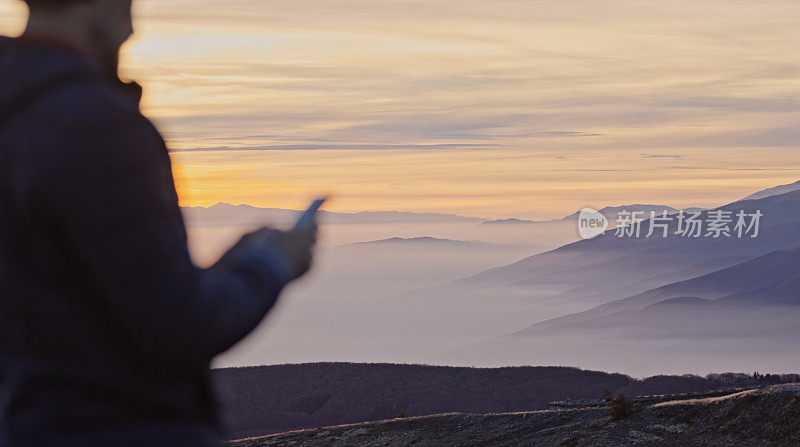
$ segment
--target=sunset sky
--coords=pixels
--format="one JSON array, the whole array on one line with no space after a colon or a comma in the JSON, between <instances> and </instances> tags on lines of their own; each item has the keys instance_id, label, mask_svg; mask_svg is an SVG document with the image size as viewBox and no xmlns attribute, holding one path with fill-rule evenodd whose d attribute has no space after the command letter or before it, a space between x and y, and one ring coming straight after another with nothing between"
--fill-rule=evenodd
<instances>
[{"instance_id":1,"label":"sunset sky","mask_svg":"<svg viewBox=\"0 0 800 447\"><path fill-rule=\"evenodd\" d=\"M346 211L377 210L436 211L483 217L551 218L563 216L583 207L645 202L676 206L713 206L735 200L758 189L800 180L800 2L794 0L741 1L737 0L482 0L136 0L136 38L124 49L122 75L145 86L144 112L154 120L170 144L182 202L187 205L208 205L221 201L298 209L319 192L335 196L328 209ZM25 5L15 0L0 0L0 32L13 35L20 33L25 17Z\"/></svg>"}]
</instances>

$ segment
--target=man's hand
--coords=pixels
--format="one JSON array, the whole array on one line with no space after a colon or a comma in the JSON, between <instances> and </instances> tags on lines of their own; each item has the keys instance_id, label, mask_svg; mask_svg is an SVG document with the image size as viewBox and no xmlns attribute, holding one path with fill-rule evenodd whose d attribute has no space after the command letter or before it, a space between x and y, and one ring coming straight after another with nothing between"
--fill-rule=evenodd
<instances>
[{"instance_id":1,"label":"man's hand","mask_svg":"<svg viewBox=\"0 0 800 447\"><path fill-rule=\"evenodd\" d=\"M306 273L311 267L313 256L313 251L317 238L317 225L300 229L296 229L289 231L270 230L265 234L266 240L282 252L287 259L291 266L293 279L297 279Z\"/></svg>"},{"instance_id":2,"label":"man's hand","mask_svg":"<svg viewBox=\"0 0 800 447\"><path fill-rule=\"evenodd\" d=\"M245 235L223 256L219 263L226 264L226 258L230 258L241 252L259 251L259 247L268 246L273 250L263 252L266 257L271 251L273 256L282 255L281 264L285 267L281 273L282 280L289 281L299 278L309 270L312 262L314 248L317 236L317 225L299 230L283 231L271 228L265 227Z\"/></svg>"}]
</instances>

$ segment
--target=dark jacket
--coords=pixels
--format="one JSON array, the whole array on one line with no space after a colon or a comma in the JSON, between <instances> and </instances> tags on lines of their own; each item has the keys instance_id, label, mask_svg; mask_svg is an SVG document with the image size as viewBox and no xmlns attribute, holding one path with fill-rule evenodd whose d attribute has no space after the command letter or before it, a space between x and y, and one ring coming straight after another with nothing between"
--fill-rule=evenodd
<instances>
[{"instance_id":1,"label":"dark jacket","mask_svg":"<svg viewBox=\"0 0 800 447\"><path fill-rule=\"evenodd\" d=\"M56 445L63 446L212 446L220 440L208 373L209 360L248 334L269 311L289 277L285 260L273 246L239 243L210 269L198 269L191 261L165 143L151 123L139 113L138 100L127 93L118 80L107 78L97 64L80 54L53 46L4 38L0 42L0 116L11 107L10 118L0 124L0 446Z\"/></svg>"}]
</instances>

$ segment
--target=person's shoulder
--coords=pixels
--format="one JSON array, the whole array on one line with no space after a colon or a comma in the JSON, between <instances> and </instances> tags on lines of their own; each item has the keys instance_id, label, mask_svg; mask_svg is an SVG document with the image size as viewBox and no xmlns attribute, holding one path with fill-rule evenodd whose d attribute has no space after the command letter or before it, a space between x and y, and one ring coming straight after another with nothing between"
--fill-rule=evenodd
<instances>
[{"instance_id":1,"label":"person's shoulder","mask_svg":"<svg viewBox=\"0 0 800 447\"><path fill-rule=\"evenodd\" d=\"M164 154L166 150L164 140L150 121L140 113L137 99L129 97L115 85L89 80L81 80L61 87L49 94L32 109L28 129L29 141L42 163L41 168L57 170L63 165L80 166L91 166L118 163L137 165L160 166L168 163Z\"/></svg>"},{"instance_id":2,"label":"person's shoulder","mask_svg":"<svg viewBox=\"0 0 800 447\"><path fill-rule=\"evenodd\" d=\"M164 140L153 124L139 111L138 99L131 97L117 85L87 79L70 83L59 88L40 101L32 111L32 125L30 135L43 144L37 145L39 152L55 159L87 157L102 159L109 157L156 159L160 160L165 148Z\"/></svg>"},{"instance_id":3,"label":"person's shoulder","mask_svg":"<svg viewBox=\"0 0 800 447\"><path fill-rule=\"evenodd\" d=\"M49 124L58 127L93 127L107 125L123 125L126 129L134 128L146 132L155 132L155 128L150 123L140 112L137 98L125 91L119 85L89 78L72 81L57 88L37 105L38 115L46 117Z\"/></svg>"}]
</instances>

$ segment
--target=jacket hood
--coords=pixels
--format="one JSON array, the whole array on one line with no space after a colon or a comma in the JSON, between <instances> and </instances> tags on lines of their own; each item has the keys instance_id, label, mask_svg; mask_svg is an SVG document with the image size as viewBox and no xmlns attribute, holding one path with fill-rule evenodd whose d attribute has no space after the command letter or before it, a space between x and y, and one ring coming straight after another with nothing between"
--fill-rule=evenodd
<instances>
[{"instance_id":1,"label":"jacket hood","mask_svg":"<svg viewBox=\"0 0 800 447\"><path fill-rule=\"evenodd\" d=\"M103 76L100 66L89 58L78 52L67 49L56 44L16 38L0 37L0 110L5 109L17 98L26 93L46 85L50 81L66 76L73 76L80 77L84 75L89 79Z\"/></svg>"}]
</instances>

